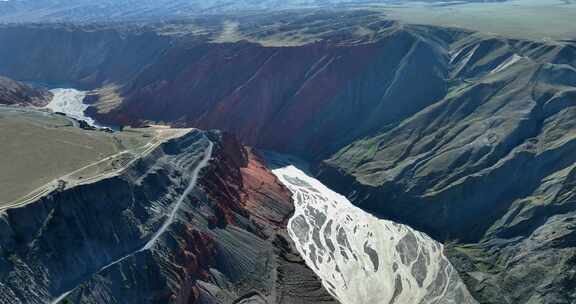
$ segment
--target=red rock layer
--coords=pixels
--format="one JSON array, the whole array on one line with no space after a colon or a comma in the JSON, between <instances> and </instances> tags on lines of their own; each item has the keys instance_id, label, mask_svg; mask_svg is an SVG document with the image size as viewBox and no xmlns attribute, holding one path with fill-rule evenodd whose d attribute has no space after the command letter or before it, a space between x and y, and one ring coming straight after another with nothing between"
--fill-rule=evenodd
<instances>
[{"instance_id":1,"label":"red rock layer","mask_svg":"<svg viewBox=\"0 0 576 304\"><path fill-rule=\"evenodd\" d=\"M171 122L175 125L186 126L190 125L205 129L216 128L233 132L241 137L244 142L253 145L265 140L270 146L281 145L291 139L286 137L293 135L322 110L330 100L344 88L346 82L353 78L369 64L380 51L376 45L349 47L331 46L321 43L297 47L266 48L255 44L240 43L236 44L206 44L187 49L172 49L163 56L162 62L152 66L141 75L127 92L126 101L122 109L105 118L124 123L135 123L140 119L161 120ZM283 132L270 135L270 131L282 128Z\"/></svg>"},{"instance_id":2,"label":"red rock layer","mask_svg":"<svg viewBox=\"0 0 576 304\"><path fill-rule=\"evenodd\" d=\"M224 132L216 142L212 160L199 184L209 200L214 215L209 220L209 229L219 231L231 228L245 230L261 241L254 242L255 246L271 246L272 251L262 249L262 254L267 255L266 260L273 265L270 271L274 274L270 277L274 291L267 291L276 295L275 303L333 303L333 299L329 296L313 273L298 256L287 237L286 228L287 221L293 212L293 204L290 193L267 168L260 156L251 149L243 147L234 136ZM202 232L189 224L176 234L184 239L174 264L179 266L181 270L180 277L185 278L178 293L171 296L171 302L187 304L196 303L207 303L201 286L197 281L214 282L210 269L218 268L219 263L215 258L224 245L209 231ZM259 292L239 292L239 297L266 297ZM304 290L308 293L304 299L296 294ZM266 277L271 274L263 273Z\"/></svg>"},{"instance_id":3,"label":"red rock layer","mask_svg":"<svg viewBox=\"0 0 576 304\"><path fill-rule=\"evenodd\" d=\"M110 113L96 114L96 118L105 122L137 124L147 120L166 122L176 126L191 126L206 129L219 129L234 133L245 143L252 146L298 154L316 156L350 137L356 137L399 119L436 100L443 95L444 79L442 61L433 47L422 42L411 32L399 31L380 41L365 44L345 45L323 42L293 47L267 47L247 42L214 44L210 43L185 44L172 47L140 73L136 79L124 88L122 105ZM427 84L414 87L415 82Z\"/></svg>"},{"instance_id":4,"label":"red rock layer","mask_svg":"<svg viewBox=\"0 0 576 304\"><path fill-rule=\"evenodd\" d=\"M189 304L197 303L200 298L200 291L195 282L200 279L208 281L210 277L209 269L215 265L214 258L216 254L216 245L214 241L208 234L194 229L191 225L187 225L181 234L185 240L185 246L181 248L176 257L174 264L180 265L181 275L187 280L183 284L178 295L174 294L169 297L168 303Z\"/></svg>"},{"instance_id":5,"label":"red rock layer","mask_svg":"<svg viewBox=\"0 0 576 304\"><path fill-rule=\"evenodd\" d=\"M290 192L277 179L268 169L259 155L253 150L242 146L234 136L228 133L224 133L221 142L221 146L217 147L217 151L214 155L212 170L204 177L203 184L207 192L217 205L216 217L212 219L212 224L219 227L224 227L235 222L233 213L249 218L260 225L272 226L276 229L284 229L288 217L293 213L293 205Z\"/></svg>"}]
</instances>

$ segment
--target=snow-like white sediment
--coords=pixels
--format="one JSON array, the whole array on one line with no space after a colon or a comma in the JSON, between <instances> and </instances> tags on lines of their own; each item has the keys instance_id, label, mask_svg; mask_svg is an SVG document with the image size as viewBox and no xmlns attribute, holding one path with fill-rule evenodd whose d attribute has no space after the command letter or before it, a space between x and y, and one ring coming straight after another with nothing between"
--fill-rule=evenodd
<instances>
[{"instance_id":1,"label":"snow-like white sediment","mask_svg":"<svg viewBox=\"0 0 576 304\"><path fill-rule=\"evenodd\" d=\"M271 164L279 167L272 172L292 191L295 205L295 212L288 224L289 233L307 264L321 279L326 289L343 304L370 304L385 303L408 304L448 303L460 304L477 303L471 296L455 270L443 253L443 246L426 235L401 224L379 219L354 206L347 198L331 190L293 165L271 160Z\"/></svg>"},{"instance_id":2,"label":"snow-like white sediment","mask_svg":"<svg viewBox=\"0 0 576 304\"><path fill-rule=\"evenodd\" d=\"M68 116L74 118L78 120L84 120L90 125L95 127L99 127L93 119L85 115L84 112L89 106L89 105L82 103L86 95L86 91L80 91L75 89L67 88L58 88L50 90L53 94L53 98L49 104L45 107L55 112L59 112L64 113Z\"/></svg>"},{"instance_id":3,"label":"snow-like white sediment","mask_svg":"<svg viewBox=\"0 0 576 304\"><path fill-rule=\"evenodd\" d=\"M491 71L491 75L492 74L500 72L513 65L517 62L520 61L523 57L516 54L513 54L512 56L507 59L494 69Z\"/></svg>"}]
</instances>

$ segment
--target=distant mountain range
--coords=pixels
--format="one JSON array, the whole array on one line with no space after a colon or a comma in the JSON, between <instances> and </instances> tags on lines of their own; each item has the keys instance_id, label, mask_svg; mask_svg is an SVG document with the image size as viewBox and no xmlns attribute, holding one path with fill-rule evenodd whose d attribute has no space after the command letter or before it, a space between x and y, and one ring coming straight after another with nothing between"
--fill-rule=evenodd
<instances>
[{"instance_id":1,"label":"distant mountain range","mask_svg":"<svg viewBox=\"0 0 576 304\"><path fill-rule=\"evenodd\" d=\"M274 0L242 0L238 1L222 0L113 0L94 1L84 0L0 0L0 22L76 21L91 22L117 20L145 20L166 18L170 19L196 15L236 13L246 11L279 10L305 8L323 8L352 5L367 4L399 3L408 1L388 0L290 0L286 1ZM485 1L448 1L427 0L418 2L487 2Z\"/></svg>"}]
</instances>

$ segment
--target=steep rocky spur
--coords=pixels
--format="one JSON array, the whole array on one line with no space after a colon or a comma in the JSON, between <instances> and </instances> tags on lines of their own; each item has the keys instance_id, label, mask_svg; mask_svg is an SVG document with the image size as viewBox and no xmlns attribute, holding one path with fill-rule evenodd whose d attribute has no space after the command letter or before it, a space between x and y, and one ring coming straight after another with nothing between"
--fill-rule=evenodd
<instances>
[{"instance_id":1,"label":"steep rocky spur","mask_svg":"<svg viewBox=\"0 0 576 304\"><path fill-rule=\"evenodd\" d=\"M333 302L314 275L292 249L284 227L292 208L289 193L262 164L258 156L246 149L228 134L195 130L182 138L171 140L129 168L120 175L60 192L55 192L40 200L23 207L6 210L2 215L2 234L0 239L2 303L255 303L306 303ZM304 289L307 297L300 297Z\"/></svg>"}]
</instances>

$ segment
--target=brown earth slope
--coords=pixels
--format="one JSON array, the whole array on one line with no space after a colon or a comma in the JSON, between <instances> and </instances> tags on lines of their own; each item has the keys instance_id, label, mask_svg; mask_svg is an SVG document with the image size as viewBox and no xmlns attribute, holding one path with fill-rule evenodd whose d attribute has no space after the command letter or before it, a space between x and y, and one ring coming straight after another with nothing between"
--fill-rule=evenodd
<instances>
[{"instance_id":1,"label":"brown earth slope","mask_svg":"<svg viewBox=\"0 0 576 304\"><path fill-rule=\"evenodd\" d=\"M35 88L2 76L0 76L0 104L11 105L21 105L44 106L50 102L52 95L47 89Z\"/></svg>"}]
</instances>

